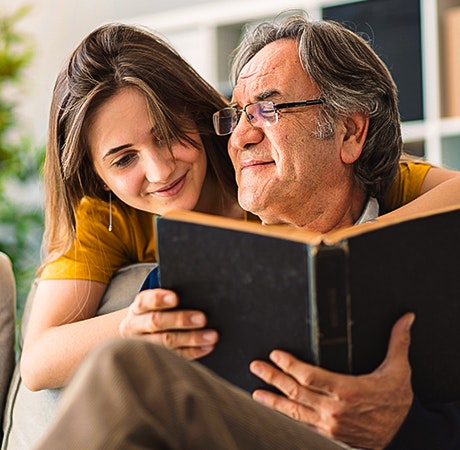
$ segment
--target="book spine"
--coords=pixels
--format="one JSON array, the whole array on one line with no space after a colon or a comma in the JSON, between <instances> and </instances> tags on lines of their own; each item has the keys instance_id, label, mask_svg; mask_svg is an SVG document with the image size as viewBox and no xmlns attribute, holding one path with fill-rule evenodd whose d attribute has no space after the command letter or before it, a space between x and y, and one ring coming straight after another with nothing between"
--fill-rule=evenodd
<instances>
[{"instance_id":1,"label":"book spine","mask_svg":"<svg viewBox=\"0 0 460 450\"><path fill-rule=\"evenodd\" d=\"M310 290L311 308L316 318L313 335L316 358L316 364L329 370L346 373L351 372L351 364L349 340L350 325L349 310L349 303L347 283L347 248L345 244L336 246L328 246L324 245L311 249L310 261L311 259Z\"/></svg>"}]
</instances>

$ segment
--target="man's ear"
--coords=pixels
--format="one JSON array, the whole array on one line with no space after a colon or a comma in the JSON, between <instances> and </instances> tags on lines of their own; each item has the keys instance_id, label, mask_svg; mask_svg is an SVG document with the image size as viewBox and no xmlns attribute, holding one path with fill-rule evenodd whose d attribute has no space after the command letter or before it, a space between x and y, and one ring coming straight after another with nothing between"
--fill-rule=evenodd
<instances>
[{"instance_id":1,"label":"man's ear","mask_svg":"<svg viewBox=\"0 0 460 450\"><path fill-rule=\"evenodd\" d=\"M353 164L359 157L362 151L367 136L369 125L369 119L364 113L355 113L345 118L344 123L346 131L342 144L341 155L342 162L346 164Z\"/></svg>"}]
</instances>

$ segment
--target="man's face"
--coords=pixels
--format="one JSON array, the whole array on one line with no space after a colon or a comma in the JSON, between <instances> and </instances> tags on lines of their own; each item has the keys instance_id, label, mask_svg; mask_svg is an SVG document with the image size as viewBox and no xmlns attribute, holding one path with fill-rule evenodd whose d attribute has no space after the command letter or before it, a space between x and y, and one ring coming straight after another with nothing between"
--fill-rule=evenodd
<instances>
[{"instance_id":1,"label":"man's face","mask_svg":"<svg viewBox=\"0 0 460 450\"><path fill-rule=\"evenodd\" d=\"M351 165L343 163L341 156L342 143L347 131L343 120L337 123L334 136L321 140L315 137L320 105L279 110L279 122L270 126L257 127L250 125L243 113L229 140L229 153L235 167L239 201L242 207L260 216L265 224L286 223L323 232L328 231L340 225L352 225L347 215L350 205L347 199L351 195L352 181ZM278 103L317 99L320 92L316 84L308 77L299 60L297 43L292 40L281 40L269 44L256 54L243 69L235 87L232 102L239 110L249 103L263 100Z\"/></svg>"}]
</instances>

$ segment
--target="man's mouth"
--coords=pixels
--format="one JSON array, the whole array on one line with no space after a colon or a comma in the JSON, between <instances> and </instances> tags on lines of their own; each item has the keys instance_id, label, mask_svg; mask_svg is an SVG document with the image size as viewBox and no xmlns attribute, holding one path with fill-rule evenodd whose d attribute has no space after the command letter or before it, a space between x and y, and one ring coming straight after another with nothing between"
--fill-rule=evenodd
<instances>
[{"instance_id":1,"label":"man's mouth","mask_svg":"<svg viewBox=\"0 0 460 450\"><path fill-rule=\"evenodd\" d=\"M274 162L273 160L266 161L262 160L248 160L246 161L242 161L240 164L241 170L243 170L249 168L254 168L271 164L275 163Z\"/></svg>"}]
</instances>

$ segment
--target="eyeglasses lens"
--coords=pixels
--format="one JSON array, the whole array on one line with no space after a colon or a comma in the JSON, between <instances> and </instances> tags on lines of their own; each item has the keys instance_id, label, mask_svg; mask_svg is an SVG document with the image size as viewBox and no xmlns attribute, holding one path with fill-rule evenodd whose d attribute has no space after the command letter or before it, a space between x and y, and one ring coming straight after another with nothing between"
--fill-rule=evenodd
<instances>
[{"instance_id":1,"label":"eyeglasses lens","mask_svg":"<svg viewBox=\"0 0 460 450\"><path fill-rule=\"evenodd\" d=\"M252 125L258 127L269 126L278 122L278 115L273 102L264 101L248 104L242 112L232 107L225 108L213 114L213 124L217 135L226 135L234 131L238 123L241 112L245 113L248 120Z\"/></svg>"},{"instance_id":2,"label":"eyeglasses lens","mask_svg":"<svg viewBox=\"0 0 460 450\"><path fill-rule=\"evenodd\" d=\"M273 102L267 102L263 101L253 103L246 106L246 113L249 121L252 125L260 127L273 125L277 123L278 116L275 108Z\"/></svg>"},{"instance_id":3,"label":"eyeglasses lens","mask_svg":"<svg viewBox=\"0 0 460 450\"><path fill-rule=\"evenodd\" d=\"M231 107L229 108L225 108L213 114L213 122L216 134L220 135L224 135L228 134L232 132L236 126L238 122L238 113L236 109Z\"/></svg>"}]
</instances>

